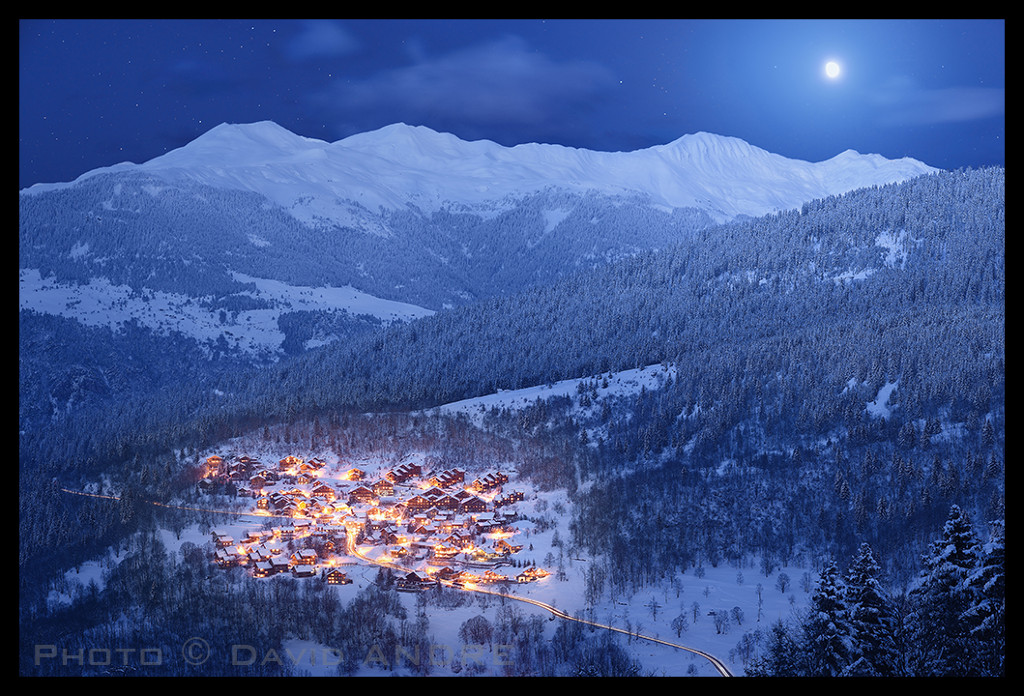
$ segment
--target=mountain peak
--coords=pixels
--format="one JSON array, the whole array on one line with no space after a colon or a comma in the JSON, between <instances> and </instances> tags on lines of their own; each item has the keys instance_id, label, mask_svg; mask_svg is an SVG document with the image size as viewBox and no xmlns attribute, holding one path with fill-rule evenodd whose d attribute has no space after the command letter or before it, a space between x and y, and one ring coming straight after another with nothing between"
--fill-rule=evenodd
<instances>
[{"instance_id":1,"label":"mountain peak","mask_svg":"<svg viewBox=\"0 0 1024 696\"><path fill-rule=\"evenodd\" d=\"M263 161L271 161L309 149L321 149L328 146L326 142L297 135L270 120L245 124L221 123L184 146L149 161L143 166L147 168L158 168L167 166L188 167L217 163L223 166L253 164Z\"/></svg>"},{"instance_id":2,"label":"mountain peak","mask_svg":"<svg viewBox=\"0 0 1024 696\"><path fill-rule=\"evenodd\" d=\"M680 146L699 147L713 147L732 146L751 147L748 142L733 136L728 136L712 133L705 131L699 131L689 134L685 134L664 147Z\"/></svg>"},{"instance_id":3,"label":"mountain peak","mask_svg":"<svg viewBox=\"0 0 1024 696\"><path fill-rule=\"evenodd\" d=\"M461 158L468 156L476 156L504 148L494 142L485 140L465 141L450 133L436 131L423 125L411 125L399 122L388 125L373 131L351 135L335 143L336 147L387 157L392 156L400 156L407 159L411 157Z\"/></svg>"},{"instance_id":4,"label":"mountain peak","mask_svg":"<svg viewBox=\"0 0 1024 696\"><path fill-rule=\"evenodd\" d=\"M722 164L726 161L752 157L763 158L769 157L776 158L781 162L787 160L780 155L776 155L757 147L738 137L720 135L703 131L687 134L665 145L652 148L663 156L673 159L717 161Z\"/></svg>"},{"instance_id":5,"label":"mountain peak","mask_svg":"<svg viewBox=\"0 0 1024 696\"><path fill-rule=\"evenodd\" d=\"M298 135L271 120L264 120L250 123L221 123L197 138L194 142L201 142L207 139L247 139L251 140L292 144L299 142L310 143L323 143L323 141Z\"/></svg>"}]
</instances>

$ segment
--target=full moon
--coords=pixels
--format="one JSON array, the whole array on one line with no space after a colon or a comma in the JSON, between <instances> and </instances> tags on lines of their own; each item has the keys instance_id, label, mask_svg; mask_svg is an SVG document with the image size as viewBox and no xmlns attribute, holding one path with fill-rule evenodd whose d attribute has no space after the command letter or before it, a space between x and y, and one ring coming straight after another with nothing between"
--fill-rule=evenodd
<instances>
[{"instance_id":1,"label":"full moon","mask_svg":"<svg viewBox=\"0 0 1024 696\"><path fill-rule=\"evenodd\" d=\"M840 73L840 68L839 64L834 61L829 61L825 66L825 73L829 78L834 79L838 77Z\"/></svg>"}]
</instances>

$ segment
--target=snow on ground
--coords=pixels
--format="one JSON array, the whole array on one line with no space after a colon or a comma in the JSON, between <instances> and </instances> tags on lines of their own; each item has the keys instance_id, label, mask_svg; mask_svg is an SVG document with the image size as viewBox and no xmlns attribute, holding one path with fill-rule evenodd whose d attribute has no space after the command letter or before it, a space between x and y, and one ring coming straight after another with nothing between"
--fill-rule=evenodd
<instances>
[{"instance_id":1,"label":"snow on ground","mask_svg":"<svg viewBox=\"0 0 1024 696\"><path fill-rule=\"evenodd\" d=\"M875 400L867 403L866 408L870 414L877 417L887 418L891 415L891 410L888 401L893 391L897 388L899 380L892 382L888 382L880 388Z\"/></svg>"},{"instance_id":2,"label":"snow on ground","mask_svg":"<svg viewBox=\"0 0 1024 696\"><path fill-rule=\"evenodd\" d=\"M332 287L313 287L289 285L280 281L257 278L234 272L233 277L240 282L256 284L257 290L253 297L268 299L285 304L292 310L313 310L344 311L354 315L369 315L385 321L408 321L433 314L433 311L415 305L378 298L348 286L336 288Z\"/></svg>"},{"instance_id":3,"label":"snow on ground","mask_svg":"<svg viewBox=\"0 0 1024 696\"><path fill-rule=\"evenodd\" d=\"M500 390L496 393L443 405L435 408L430 412L450 415L461 413L469 417L479 428L482 424L484 415L493 408L512 410L529 406L541 400L564 396L573 397L577 395L581 383L597 379L597 397L626 396L638 393L643 389L652 390L658 388L675 375L675 367L657 364L640 368L590 377L566 379L554 383L515 390Z\"/></svg>"},{"instance_id":4,"label":"snow on ground","mask_svg":"<svg viewBox=\"0 0 1024 696\"><path fill-rule=\"evenodd\" d=\"M377 298L350 287L316 287L294 286L278 281L233 274L241 282L256 284L256 292L247 294L270 303L272 308L223 313L202 305L201 299L179 294L147 290L143 293L134 292L130 287L114 285L104 278L94 278L87 284L61 284L51 277L43 278L37 269L20 269L19 308L71 318L89 326L106 327L116 331L133 319L160 334L182 333L202 343L211 342L223 337L231 347L255 355L277 353L285 336L279 329L278 319L283 313L300 310L321 310L346 312L354 316L369 315L386 322L407 321L432 314L432 310L409 304Z\"/></svg>"},{"instance_id":5,"label":"snow on ground","mask_svg":"<svg viewBox=\"0 0 1024 696\"><path fill-rule=\"evenodd\" d=\"M541 492L515 477L515 462L495 462L494 468L510 474L509 490L523 490L525 499L515 506L524 519L516 523L515 543L524 547L515 557L549 571L553 574L534 583L502 585L502 589L518 597L545 603L574 616L582 612L598 623L632 631L709 653L726 663L733 675L743 675L744 666L735 649L745 633L756 631L766 634L775 620L785 619L808 603L812 572L802 568L777 568L765 577L755 559L743 568L726 565L693 569L629 596L611 596L608 582L599 602L587 607L585 573L596 561L571 548L571 504L564 492ZM507 655L501 645L482 652L477 646L464 644L458 630L467 619L481 615L496 625L500 599L477 594L473 602L452 610L430 604L428 633L435 643L433 655L418 658L431 661L433 675L446 676L468 673L453 667L456 662L481 664L485 674L501 675ZM684 650L617 633L619 642L642 666L642 673L663 676L718 676L708 659ZM240 659L276 659L293 667L298 674L335 675L337 648L294 638L285 642L283 655L262 654L260 646L240 646ZM494 406L513 407L531 404L538 398L575 394L580 380L567 380L550 385L506 392L440 407L440 413L466 413L479 421L484 410ZM656 365L609 375L606 386L598 377L599 390L608 395L652 388L671 375L674 368ZM72 570L51 592L51 602L65 602L94 580L102 588L104 569L119 561L112 554ZM360 677L411 673L411 652L387 656L372 644L361 657ZM353 584L327 587L346 603L376 579L377 567L355 557L340 558ZM213 554L210 530L193 527L178 534L165 530L162 538L169 554L180 554L181 545L188 540ZM240 540L247 531L261 527L267 518L253 514L216 527ZM536 615L545 619L544 639L550 640L559 620L546 610L524 601L513 605L526 617ZM392 467L395 462L380 454L358 459L345 458L344 468L355 466L370 472ZM281 452L240 451L241 442L228 442L208 454L246 454L262 461L276 461ZM417 614L417 594L399 593L411 619ZM686 616L686 628L678 637L671 623L680 615ZM327 461L329 467L342 465L337 455L311 454ZM425 453L406 452L402 461L423 460ZM785 590L779 589L778 582L783 573L790 580ZM726 622L714 621L723 611L730 616ZM252 582L274 582L280 578L248 579ZM394 672L380 668L388 663L397 666ZM551 523L536 527L538 518ZM888 390L877 402L884 405Z\"/></svg>"},{"instance_id":6,"label":"snow on ground","mask_svg":"<svg viewBox=\"0 0 1024 696\"><path fill-rule=\"evenodd\" d=\"M757 630L766 635L775 619L785 619L808 602L810 595L800 585L803 568L780 568L766 578L756 567L738 568L722 565L717 568L705 568L701 578L693 569L658 588L649 588L630 596L603 597L593 608L592 620L709 653L725 662L734 676L743 676L743 663L733 652L745 633ZM459 638L459 627L467 620L480 614L496 625L500 601L494 597L487 597L451 610L431 605L428 633L433 638L434 656L419 656L432 664L432 676L455 676L454 663L483 665L485 674L501 675L509 652L498 645L483 651ZM618 634L619 643L642 665L642 673L657 676L719 676L708 659L684 650ZM554 575L535 583L507 586L505 590L517 596L540 601L573 615L588 610L584 598L584 572L591 560L578 557L565 559L565 580L560 580ZM295 639L285 644L298 671L314 676L333 675L336 651L330 646ZM409 649L397 655L384 654L377 646L367 646L358 676L380 676L411 673ZM523 556L536 558L539 566L548 550L557 555L558 549L550 546L554 529L522 539L535 547L533 552L520 552ZM560 620L542 608L520 601L514 605L526 617L537 615L545 619L544 638L550 640ZM369 568L349 574L356 582L351 585L331 588L342 596L353 596L375 578L377 569ZM710 611L731 613L738 606L743 617L738 625L732 616L721 633ZM682 613L686 615L688 628L677 637L671 622ZM415 616L417 595L401 593L410 618ZM775 585L781 573L792 579L784 593ZM570 539L565 516L557 529L562 540ZM393 672L380 668L390 663L398 668ZM758 585L762 599L759 618ZM699 605L694 619L694 603Z\"/></svg>"},{"instance_id":7,"label":"snow on ground","mask_svg":"<svg viewBox=\"0 0 1024 696\"><path fill-rule=\"evenodd\" d=\"M538 532L527 520L517 524L516 542L525 546L517 556L557 572L561 554L564 574L557 573L531 584L507 584L500 589L522 598L540 601L573 615L590 610L593 621L707 652L726 662L733 675L743 675L743 662L732 653L745 632L758 630L766 634L772 623L807 603L809 595L801 585L802 568L780 568L766 578L755 566L739 568L730 566L706 567L700 575L694 568L664 582L663 586L644 589L630 596L610 596L608 589L592 608L586 605L584 574L593 561L568 548L570 504L564 492L539 494L526 485L527 497L518 507L527 518L543 516L555 522L554 527ZM453 665L481 664L485 674L501 675L509 650L499 645L482 649L459 638L459 629L466 620L483 614L494 626L501 603L497 597L476 595L475 601L451 610L430 604L428 634L432 640L432 654L418 659L431 662L433 676L450 676L460 673ZM710 661L691 652L619 634L618 641L641 664L643 673L659 676L718 676ZM238 661L276 659L294 668L296 673L314 676L334 675L338 652L335 647L295 638L285 641L283 654L273 653L263 646L238 645ZM51 591L52 603L66 602L93 582L102 589L104 571L126 555L122 554L88 562L68 572L63 583ZM412 646L403 646L400 654L385 654L379 646L369 645L360 659L359 677L412 673ZM339 559L353 584L327 587L343 602L349 601L376 579L377 567L347 555ZM210 531L193 526L178 534L164 529L161 536L168 553L179 556L183 543L191 542L213 554ZM217 529L241 539L247 531L261 526L265 519L254 515L217 525ZM537 615L545 619L544 638L550 640L560 619L534 605L519 601L513 605L526 617ZM741 611L741 623L731 616L723 633L709 612L732 612L735 606ZM416 616L418 595L399 592L411 620ZM677 637L671 622L683 613L688 627ZM778 577L784 573L791 579L785 592L777 588ZM247 582L275 582L279 578L251 579ZM557 533L561 546L553 545ZM393 664L395 671L381 668ZM315 577L302 582L320 582Z\"/></svg>"}]
</instances>

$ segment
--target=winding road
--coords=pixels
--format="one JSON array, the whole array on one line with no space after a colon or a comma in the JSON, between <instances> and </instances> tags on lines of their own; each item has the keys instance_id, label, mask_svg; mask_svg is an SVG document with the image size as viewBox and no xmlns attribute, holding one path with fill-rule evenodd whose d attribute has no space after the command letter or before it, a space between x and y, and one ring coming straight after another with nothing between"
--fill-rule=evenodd
<instances>
[{"instance_id":1,"label":"winding road","mask_svg":"<svg viewBox=\"0 0 1024 696\"><path fill-rule=\"evenodd\" d=\"M528 603L543 609L560 618L585 624L590 626L624 634L636 639L641 639L692 653L708 660L717 671L723 676L732 676L726 665L717 658L706 652L669 641L590 620L573 616L546 603L530 598L507 593L492 591L477 587L462 586L460 589L493 595Z\"/></svg>"},{"instance_id":2,"label":"winding road","mask_svg":"<svg viewBox=\"0 0 1024 696\"><path fill-rule=\"evenodd\" d=\"M513 600L533 605L549 612L556 617L623 634L636 639L641 639L688 652L708 660L721 676L733 676L724 663L713 655L703 651L655 637L571 615L549 604L538 600L509 593L486 589L474 584L469 585L447 581L439 581L445 586L467 591L481 593ZM349 555L369 564L409 572L413 570L399 565L374 559L362 554L354 544L352 537L346 528L346 547Z\"/></svg>"}]
</instances>

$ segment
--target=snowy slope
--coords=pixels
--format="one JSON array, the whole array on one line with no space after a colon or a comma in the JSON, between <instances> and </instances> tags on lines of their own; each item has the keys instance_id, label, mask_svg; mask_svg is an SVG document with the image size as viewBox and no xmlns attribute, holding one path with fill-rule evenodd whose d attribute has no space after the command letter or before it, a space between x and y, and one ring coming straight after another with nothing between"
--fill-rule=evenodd
<instances>
[{"instance_id":1,"label":"snowy slope","mask_svg":"<svg viewBox=\"0 0 1024 696\"><path fill-rule=\"evenodd\" d=\"M89 326L103 326L118 332L128 321L135 321L162 336L175 331L204 344L223 338L231 349L252 357L277 355L285 338L278 321L283 313L311 309L336 311L355 317L362 315L374 318L385 324L411 320L432 314L430 310L408 304L380 299L351 288L320 288L291 286L277 281L236 275L240 280L256 285L256 291L248 294L269 301L270 307L222 315L191 296L154 291L144 294L134 293L130 287L112 285L106 278L94 278L87 284L59 283L51 277L43 278L37 269L20 269L19 308L70 318Z\"/></svg>"},{"instance_id":2,"label":"snowy slope","mask_svg":"<svg viewBox=\"0 0 1024 696\"><path fill-rule=\"evenodd\" d=\"M331 143L296 135L274 123L265 121L251 124L221 124L185 146L140 165L125 163L85 173L79 180L99 173L134 169L171 178L185 177L210 185L258 192L277 202L305 222L323 221L364 226L378 209L401 209L411 204L427 212L450 204L484 210L501 205L502 200L551 188L649 196L652 204L670 208L699 207L721 222L742 215L756 216L798 207L807 201L860 188L902 181L937 170L913 159L888 160L878 155L864 155L848 150L824 162L813 163L775 155L736 138L703 133L686 135L668 144L630 152L601 152L533 142L508 148L486 140L470 142L420 126L396 124ZM59 184L37 184L25 192L47 190Z\"/></svg>"},{"instance_id":3,"label":"snowy slope","mask_svg":"<svg viewBox=\"0 0 1024 696\"><path fill-rule=\"evenodd\" d=\"M554 397L577 397L581 383L596 381L594 376L562 380L555 383L513 390L500 390L496 393L450 403L437 407L434 412L447 415L464 414L480 428L483 424L483 416L491 409L514 411ZM636 395L643 389L655 390L664 386L665 382L675 376L675 366L652 365L602 376L602 386L593 390L596 398Z\"/></svg>"}]
</instances>

